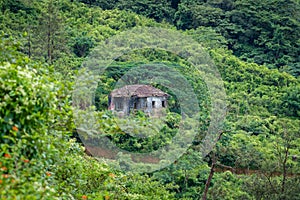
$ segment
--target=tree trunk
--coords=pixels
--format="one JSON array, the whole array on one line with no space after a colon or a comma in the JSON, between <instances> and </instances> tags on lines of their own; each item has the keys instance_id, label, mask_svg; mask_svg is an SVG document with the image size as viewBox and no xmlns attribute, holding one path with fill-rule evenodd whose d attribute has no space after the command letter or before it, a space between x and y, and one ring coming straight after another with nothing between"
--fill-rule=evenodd
<instances>
[{"instance_id":1,"label":"tree trunk","mask_svg":"<svg viewBox=\"0 0 300 200\"><path fill-rule=\"evenodd\" d=\"M287 174L287 167L286 165L288 156L289 148L290 147L286 147L285 152L285 156L283 162L283 174L282 185L281 192L284 193L285 189L286 178Z\"/></svg>"},{"instance_id":2,"label":"tree trunk","mask_svg":"<svg viewBox=\"0 0 300 200\"><path fill-rule=\"evenodd\" d=\"M29 29L28 32L28 57L31 58L31 34Z\"/></svg>"},{"instance_id":3,"label":"tree trunk","mask_svg":"<svg viewBox=\"0 0 300 200\"><path fill-rule=\"evenodd\" d=\"M212 158L212 162L209 176L206 182L204 191L202 196L202 200L206 200L207 199L207 195L210 184L214 174L214 170L216 163L215 155L213 155Z\"/></svg>"},{"instance_id":4,"label":"tree trunk","mask_svg":"<svg viewBox=\"0 0 300 200\"><path fill-rule=\"evenodd\" d=\"M47 52L48 62L50 61L51 64L51 48L50 50L51 46L51 26L50 22L51 23L50 17L49 15L48 22L48 26L47 41Z\"/></svg>"},{"instance_id":5,"label":"tree trunk","mask_svg":"<svg viewBox=\"0 0 300 200\"><path fill-rule=\"evenodd\" d=\"M207 199L207 195L210 184L214 174L214 170L216 165L217 160L215 152L213 152L212 155L212 162L209 176L206 182L204 191L202 196L202 200L206 200ZM223 131L223 130L219 132L219 135L217 140L218 142L221 138L223 134L224 133L229 131Z\"/></svg>"}]
</instances>

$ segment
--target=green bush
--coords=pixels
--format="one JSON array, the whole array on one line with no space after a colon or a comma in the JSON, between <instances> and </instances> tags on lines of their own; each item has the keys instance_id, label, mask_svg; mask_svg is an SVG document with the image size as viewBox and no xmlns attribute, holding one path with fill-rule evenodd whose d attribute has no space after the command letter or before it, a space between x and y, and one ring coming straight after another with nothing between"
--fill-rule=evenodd
<instances>
[{"instance_id":1,"label":"green bush","mask_svg":"<svg viewBox=\"0 0 300 200\"><path fill-rule=\"evenodd\" d=\"M28 142L26 149L26 154L32 156L36 154L37 142L38 138L46 134L47 125L54 120L53 110L55 109L57 100L53 91L54 85L42 76L38 76L36 69L31 69L27 67L23 67L8 63L0 67L0 92L2 100L0 106L0 121L1 125L0 130L0 141L4 148L4 144L13 145L17 143L17 140L22 140Z\"/></svg>"},{"instance_id":2,"label":"green bush","mask_svg":"<svg viewBox=\"0 0 300 200\"><path fill-rule=\"evenodd\" d=\"M1 100L0 107L0 155L1 169L0 173L1 177L0 194L2 198L12 199L16 198L27 199L39 199L43 198L47 199L51 196L55 196L54 190L48 186L50 172L48 172L47 166L52 163L57 151L53 142L53 136L49 135L48 129L55 121L55 112L58 102L54 85L47 76L39 74L37 70L25 64L29 59L17 57L18 63L3 63L0 67L0 96Z\"/></svg>"}]
</instances>

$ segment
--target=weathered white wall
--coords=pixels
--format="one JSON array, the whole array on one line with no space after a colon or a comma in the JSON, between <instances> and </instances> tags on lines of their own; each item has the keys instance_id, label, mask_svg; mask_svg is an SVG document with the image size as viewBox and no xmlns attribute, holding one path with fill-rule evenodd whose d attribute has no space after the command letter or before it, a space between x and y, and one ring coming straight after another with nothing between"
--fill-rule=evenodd
<instances>
[{"instance_id":1,"label":"weathered white wall","mask_svg":"<svg viewBox=\"0 0 300 200\"><path fill-rule=\"evenodd\" d=\"M167 107L167 98L165 97L149 97L145 98L139 98L136 102L137 109L142 110L145 112L150 114L155 109L159 110L158 109L162 108L162 101L165 101L165 107ZM131 98L126 98L122 97L124 98L112 98L112 104L114 104L114 108L111 108L111 110L114 110L123 115L127 115L130 107L132 110L134 105L129 105L130 99ZM122 104L123 109L118 109L116 108L118 103ZM153 100L155 102L155 106L153 108L152 104Z\"/></svg>"},{"instance_id":2,"label":"weathered white wall","mask_svg":"<svg viewBox=\"0 0 300 200\"><path fill-rule=\"evenodd\" d=\"M157 108L162 108L162 101L166 101L166 98L164 97L148 97L147 100L147 107L146 111L148 111L148 112L152 110L153 109L152 104L153 100L155 102L155 106L154 109Z\"/></svg>"}]
</instances>

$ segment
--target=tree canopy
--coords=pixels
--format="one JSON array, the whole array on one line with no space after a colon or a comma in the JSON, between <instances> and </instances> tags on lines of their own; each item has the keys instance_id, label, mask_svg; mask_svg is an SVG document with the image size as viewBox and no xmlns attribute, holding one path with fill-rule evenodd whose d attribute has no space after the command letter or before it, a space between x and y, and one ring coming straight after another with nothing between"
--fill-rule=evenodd
<instances>
[{"instance_id":1,"label":"tree canopy","mask_svg":"<svg viewBox=\"0 0 300 200\"><path fill-rule=\"evenodd\" d=\"M46 0L40 1L18 0L2 0L0 4L0 144L0 198L7 199L199 199L278 199L299 199L300 169L300 39L300 2L296 0L263 0L259 1L237 0L210 0L206 1L176 0L153 1L145 0L115 1L93 0ZM100 44L108 44L113 36L117 36L135 27L145 30L147 26L171 30L194 41L187 47L195 51L187 53L183 48L179 54L159 48L147 48L135 49L115 58L101 74L90 74L80 68L89 57L95 70L102 69L101 63L93 63L93 52L97 52ZM126 118L119 118L107 109L108 95L122 81L134 82L143 73L139 80L146 83L149 79L152 85L170 94L166 115L158 119L151 119L142 112L137 111ZM186 135L196 133L191 145L180 157L162 169L150 172L149 163L156 161L152 156L142 157L138 167L144 173L127 172L134 160L125 154L118 154L113 166L96 157L93 153L108 154L97 141L104 137L121 149L138 154L155 151L161 147L177 148L179 155L184 138L174 146L170 145L182 125ZM218 85L226 91L226 115L211 151L203 159L203 140L210 129L209 125L214 115L213 104L221 104L220 97L212 100L208 85L205 81L214 73L204 66L207 77L182 55L202 50L211 61L216 67L222 80ZM195 96L186 96L187 101L194 102L188 108L197 112L194 116L189 116L189 109L183 114L179 97L191 88ZM173 84L166 78L184 79L191 87L172 90L165 86ZM128 34L116 42L115 47L122 52L133 39L133 35ZM92 84L94 91L84 90L78 99L71 98L78 85L87 83ZM79 112L88 126L76 127L76 117ZM77 103L87 98L92 104L85 104L78 110ZM139 34L139 40L151 43L147 34ZM172 42L181 47L183 37ZM137 137L143 134L153 134L147 138ZM145 69L151 65L151 69L145 74ZM97 131L89 130L95 125ZM81 74L84 79L77 79Z\"/></svg>"}]
</instances>

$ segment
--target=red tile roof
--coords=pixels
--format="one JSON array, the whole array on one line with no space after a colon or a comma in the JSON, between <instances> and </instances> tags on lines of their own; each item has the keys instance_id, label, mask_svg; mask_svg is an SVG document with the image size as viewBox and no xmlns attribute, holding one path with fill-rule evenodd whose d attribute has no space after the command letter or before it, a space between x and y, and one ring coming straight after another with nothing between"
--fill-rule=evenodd
<instances>
[{"instance_id":1,"label":"red tile roof","mask_svg":"<svg viewBox=\"0 0 300 200\"><path fill-rule=\"evenodd\" d=\"M165 96L169 96L168 94L150 85L144 85L138 84L140 85L127 85L118 89L113 90L110 95L113 97L130 97L134 96L141 97L146 97L155 96L160 97Z\"/></svg>"}]
</instances>

